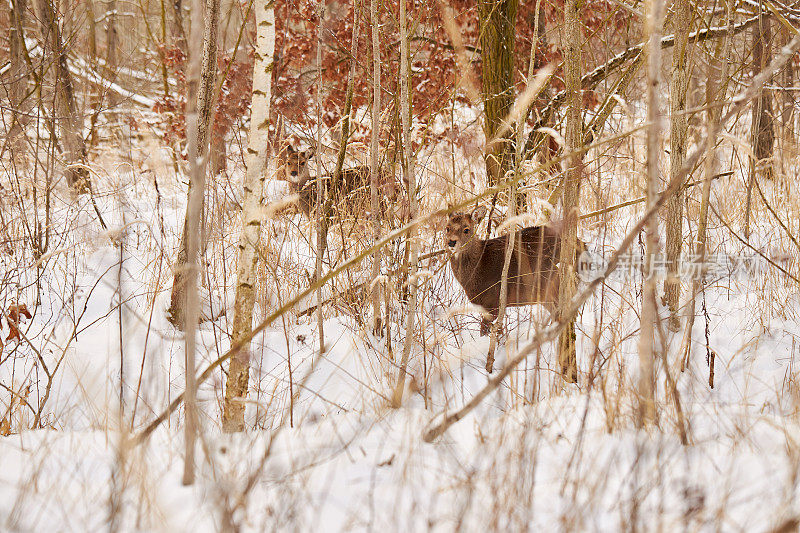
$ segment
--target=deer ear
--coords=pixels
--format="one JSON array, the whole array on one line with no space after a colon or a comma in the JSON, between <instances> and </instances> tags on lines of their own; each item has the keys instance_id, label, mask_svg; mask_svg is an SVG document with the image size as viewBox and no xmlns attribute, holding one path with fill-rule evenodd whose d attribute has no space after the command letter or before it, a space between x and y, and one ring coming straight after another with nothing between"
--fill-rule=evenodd
<instances>
[{"instance_id":1,"label":"deer ear","mask_svg":"<svg viewBox=\"0 0 800 533\"><path fill-rule=\"evenodd\" d=\"M295 149L294 149L293 145L289 144L287 146L287 151L290 155L291 154L295 153Z\"/></svg>"},{"instance_id":2,"label":"deer ear","mask_svg":"<svg viewBox=\"0 0 800 533\"><path fill-rule=\"evenodd\" d=\"M486 214L486 208L480 205L475 208L471 214L472 219L476 224L481 221Z\"/></svg>"},{"instance_id":3,"label":"deer ear","mask_svg":"<svg viewBox=\"0 0 800 533\"><path fill-rule=\"evenodd\" d=\"M301 154L306 161L312 158L315 154L315 150L313 147L306 150Z\"/></svg>"}]
</instances>

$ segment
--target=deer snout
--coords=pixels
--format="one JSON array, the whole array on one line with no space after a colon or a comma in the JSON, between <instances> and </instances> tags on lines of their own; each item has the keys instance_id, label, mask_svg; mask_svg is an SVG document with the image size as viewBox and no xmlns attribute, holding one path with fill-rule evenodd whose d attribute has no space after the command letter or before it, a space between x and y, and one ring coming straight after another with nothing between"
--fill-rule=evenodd
<instances>
[{"instance_id":1,"label":"deer snout","mask_svg":"<svg viewBox=\"0 0 800 533\"><path fill-rule=\"evenodd\" d=\"M296 177L298 173L296 170L292 170L290 173L290 174L292 177Z\"/></svg>"},{"instance_id":2,"label":"deer snout","mask_svg":"<svg viewBox=\"0 0 800 533\"><path fill-rule=\"evenodd\" d=\"M451 247L455 247L457 242L456 240L448 240L448 246Z\"/></svg>"}]
</instances>

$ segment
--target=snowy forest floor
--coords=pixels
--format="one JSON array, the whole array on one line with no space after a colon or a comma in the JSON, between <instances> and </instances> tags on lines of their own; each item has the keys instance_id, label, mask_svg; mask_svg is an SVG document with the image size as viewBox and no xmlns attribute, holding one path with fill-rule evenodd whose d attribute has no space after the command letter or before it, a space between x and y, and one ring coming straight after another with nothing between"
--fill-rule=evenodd
<instances>
[{"instance_id":1,"label":"snowy forest floor","mask_svg":"<svg viewBox=\"0 0 800 533\"><path fill-rule=\"evenodd\" d=\"M419 268L427 270L409 369L411 377L402 408L388 407L404 336L405 307L391 277L391 336L372 335L364 294L349 294L324 307L327 351L318 357L316 316L290 312L254 340L246 433L227 436L219 427L225 374L219 369L200 388L201 438L196 485L183 487L183 408L179 409L143 443L132 447L128 440L162 412L184 388L183 337L165 318L186 198L185 177L176 175L165 151L146 138L132 141L124 151L99 154L94 161L95 202L109 229L102 230L88 196L72 201L64 187L56 187L49 214L35 191L40 176L3 169L2 184L11 187L1 206L8 250L1 256L3 306L25 302L34 316L23 325L23 340L7 342L0 354L2 429L0 440L0 529L16 531L75 531L360 530L381 531L458 530L609 531L613 530L768 531L798 523L800 460L800 369L794 362L800 348L800 296L797 282L756 257L757 269L731 271L754 251L742 244L746 167L738 158L736 142L721 146L722 171L736 170L713 183L710 233L713 270L698 301L688 370L678 368L684 331L664 330L657 345L668 364L658 363L657 424L642 432L634 428L642 279L632 270L610 279L585 305L578 322L579 386L562 383L551 344L526 360L499 389L435 443L423 443L422 432L445 413L464 405L489 379L484 367L488 338L478 336L478 315L468 303L441 255L424 260ZM213 180L207 193L203 290L206 312L216 319L200 324L199 372L229 349L235 279L242 167L232 162L229 176ZM281 214L264 225L257 319L306 287L313 271L313 226L299 215ZM603 208L641 195L642 139L633 136L590 156L582 211ZM762 183L764 201L756 196L750 244L797 277L798 249L781 226L798 219L797 183ZM479 190L480 159L460 152L451 160L447 142L423 150L417 160L423 183L423 213L465 196L442 184L456 175L463 190ZM609 254L644 210L641 204L582 223L580 233L592 252ZM510 309L495 368L500 368L549 316L539 307ZM368 242L366 221L332 230L332 256L351 257ZM680 443L675 403L664 387L666 371L676 380L690 444ZM422 253L441 249L441 220L422 227ZM684 243L693 242L700 190L688 195ZM335 281L326 296L366 280L367 263ZM50 225L48 248L40 257L31 251L38 225ZM398 266L404 246L392 245L383 272ZM281 197L285 183L269 182L270 198ZM714 388L708 387L709 355L714 354ZM778 223L764 204L780 206ZM631 257L645 254L640 240ZM38 411L41 429L31 430ZM684 302L692 284L683 283Z\"/></svg>"}]
</instances>

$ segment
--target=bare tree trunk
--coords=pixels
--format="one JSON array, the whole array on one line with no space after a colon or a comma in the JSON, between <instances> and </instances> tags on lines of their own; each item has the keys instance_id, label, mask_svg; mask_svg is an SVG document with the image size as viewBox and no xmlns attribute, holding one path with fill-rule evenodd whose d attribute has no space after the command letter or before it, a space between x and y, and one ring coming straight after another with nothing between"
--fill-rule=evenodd
<instances>
[{"instance_id":1,"label":"bare tree trunk","mask_svg":"<svg viewBox=\"0 0 800 533\"><path fill-rule=\"evenodd\" d=\"M704 265L706 250L708 209L712 177L716 172L716 136L711 133L719 130L720 118L723 110L712 104L726 101L730 71L729 53L734 31L734 0L728 0L726 7L729 32L725 36L708 67L706 89L706 148L707 152L704 167L704 180L702 192L695 250L695 260ZM692 342L691 337L695 318L696 300L698 293L705 288L702 269L699 276L692 279L692 292L686 315L687 321L681 346L681 373L688 368ZM715 75L721 69L719 80ZM723 64L719 70L720 59ZM715 87L719 82L719 88Z\"/></svg>"},{"instance_id":2,"label":"bare tree trunk","mask_svg":"<svg viewBox=\"0 0 800 533\"><path fill-rule=\"evenodd\" d=\"M403 135L403 174L404 180L407 184L410 207L410 220L416 219L417 214L417 207L416 184L414 176L412 144L411 135L411 101L410 88L411 78L410 55L405 2L400 1L400 40L401 52L400 77L401 93L400 97ZM394 408L400 407L404 393L408 361L414 339L414 331L416 319L418 291L417 282L417 260L418 246L415 237L417 229L411 229L406 236L410 244L408 277L409 293L409 301L406 325L406 333L401 360L398 378L393 395L392 404Z\"/></svg>"},{"instance_id":3,"label":"bare tree trunk","mask_svg":"<svg viewBox=\"0 0 800 533\"><path fill-rule=\"evenodd\" d=\"M658 217L653 217L648 220L646 227L646 251L644 271L645 280L642 296L641 326L638 350L639 358L638 406L636 424L640 428L652 422L655 418L654 334L655 322L658 318L656 306L656 285L655 274L652 270L653 261L659 249L658 234ZM659 94L659 89L661 62L661 49L660 45L664 12L663 0L650 0L646 29L649 41L647 49L648 57L647 98L647 206L649 210L655 203L658 195L659 179L658 159L659 155L660 120L661 116Z\"/></svg>"},{"instance_id":4,"label":"bare tree trunk","mask_svg":"<svg viewBox=\"0 0 800 533\"><path fill-rule=\"evenodd\" d=\"M316 104L317 112L317 133L315 155L318 174L322 168L321 162L322 134L322 114L323 66L322 62L324 21L325 13L325 0L318 0L317 5L318 18L316 59L317 79ZM317 194L316 203L316 213L317 219L315 271L314 278L319 280L322 270L326 236L320 229L324 223L323 203L324 199L324 189L322 180L317 179L315 185ZM325 348L324 337L324 322L322 288L321 285L316 291L318 340L320 353L324 353Z\"/></svg>"},{"instance_id":5,"label":"bare tree trunk","mask_svg":"<svg viewBox=\"0 0 800 533\"><path fill-rule=\"evenodd\" d=\"M249 336L252 330L252 322L255 299L256 269L258 259L257 248L261 231L261 205L264 187L270 113L272 68L274 63L275 35L275 16L273 3L260 3L255 6L256 44L252 92L251 114L247 153L247 171L245 179L241 234L239 241L239 253L232 339L232 345L236 346ZM232 355L226 383L225 401L223 411L223 430L227 432L241 431L245 428L244 417L245 405L243 401L247 394L249 379L250 343L245 343Z\"/></svg>"},{"instance_id":6,"label":"bare tree trunk","mask_svg":"<svg viewBox=\"0 0 800 533\"><path fill-rule=\"evenodd\" d=\"M317 195L317 252L314 279L319 280L322 275L322 259L327 250L327 238L330 225L333 206L339 201L337 192L341 190L342 171L349 137L353 95L356 71L359 33L358 17L360 5L357 1L354 7L351 40L350 61L344 109L341 124L339 149L336 163L327 195L324 194L323 179L316 179ZM317 304L320 354L325 351L321 292L317 291L318 306ZM318 146L321 146L320 138L318 129ZM318 51L318 61L320 58L320 47ZM322 25L322 16L320 16L320 25Z\"/></svg>"},{"instance_id":7,"label":"bare tree trunk","mask_svg":"<svg viewBox=\"0 0 800 533\"><path fill-rule=\"evenodd\" d=\"M359 5L357 1L354 7L351 40L350 63L344 108L342 116L337 159L326 194L323 179L317 179L315 184L317 193L316 204L316 214L317 218L316 235L317 244L314 277L315 282L322 277L323 259L327 249L327 239L330 226L333 206L338 201L337 193L340 189L343 165L350 133L350 124L359 33L358 28L358 19ZM318 171L322 168L321 162L322 108L321 100L322 86L322 54L324 23L324 0L320 0L318 7L319 17L317 47L317 67L319 73L317 95L317 147L315 151ZM319 350L320 354L325 352L323 304L321 286L316 290Z\"/></svg>"},{"instance_id":8,"label":"bare tree trunk","mask_svg":"<svg viewBox=\"0 0 800 533\"><path fill-rule=\"evenodd\" d=\"M166 0L160 0L160 46L165 46L167 41L167 19ZM162 82L163 92L165 99L170 97L169 76L167 66L163 52L159 54L160 58L160 66Z\"/></svg>"},{"instance_id":9,"label":"bare tree trunk","mask_svg":"<svg viewBox=\"0 0 800 533\"><path fill-rule=\"evenodd\" d=\"M761 90L754 103L753 112L753 149L756 159L755 165L764 165L761 169L765 178L771 179L773 174L772 162L774 139L772 93L768 90ZM771 55L771 44L772 38L770 17L765 15L754 28L753 53L753 75L755 76L765 68L770 61Z\"/></svg>"},{"instance_id":10,"label":"bare tree trunk","mask_svg":"<svg viewBox=\"0 0 800 533\"><path fill-rule=\"evenodd\" d=\"M518 231L514 230L509 235L505 250L504 261L501 278L500 299L497 319L492 326L489 350L487 356L486 369L488 373L493 373L494 355L498 336L503 324L507 305L508 294L508 275L511 259L518 237ZM524 210L524 204L517 196L517 187L520 177L520 165L522 161L522 154L524 126L528 115L529 104L527 100L517 119L515 136L514 171L514 180L509 190L508 219L513 218L516 214L519 203ZM535 23L534 40L531 47L528 70L526 81L526 92L533 82L536 65L536 51L539 26L541 0L537 0L535 8ZM520 244L517 248L518 257L517 262L521 265L521 255L522 249Z\"/></svg>"},{"instance_id":11,"label":"bare tree trunk","mask_svg":"<svg viewBox=\"0 0 800 533\"><path fill-rule=\"evenodd\" d=\"M106 67L111 75L115 73L117 65L117 40L116 17L116 8L117 10L116 0L110 0L107 2L106 21Z\"/></svg>"},{"instance_id":12,"label":"bare tree trunk","mask_svg":"<svg viewBox=\"0 0 800 533\"><path fill-rule=\"evenodd\" d=\"M565 4L564 66L568 108L566 120L566 149L569 153L568 168L564 183L563 204L564 219L559 261L559 274L560 278L558 316L559 320L568 309L576 291L576 274L574 269L579 211L580 190L582 175L582 156L578 151L582 147L583 127L582 121L581 68L581 50L582 38L577 0L568 0ZM558 360L563 379L568 382L577 382L577 368L575 324L573 320L559 335L558 350Z\"/></svg>"},{"instance_id":13,"label":"bare tree trunk","mask_svg":"<svg viewBox=\"0 0 800 533\"><path fill-rule=\"evenodd\" d=\"M688 61L688 34L691 27L691 7L688 0L677 0L675 4L674 26L676 39L672 61L672 74L670 82L670 117L671 121L670 140L670 178L680 172L686 157L687 145L688 118L685 112L690 68ZM676 331L680 327L679 308L681 285L678 276L678 267L682 246L684 188L679 188L675 195L668 200L666 212L666 246L667 276L664 282L665 301L670 311L670 328Z\"/></svg>"},{"instance_id":14,"label":"bare tree trunk","mask_svg":"<svg viewBox=\"0 0 800 533\"><path fill-rule=\"evenodd\" d=\"M784 149L794 143L795 136L794 129L794 113L795 99L794 92L786 89L794 86L796 75L794 62L787 63L782 72L782 81L781 85L785 88L782 92L782 100L781 119L783 143ZM783 28L782 32L784 36L785 43L788 43L791 38L788 29ZM789 154L794 154L795 152L790 151Z\"/></svg>"},{"instance_id":15,"label":"bare tree trunk","mask_svg":"<svg viewBox=\"0 0 800 533\"><path fill-rule=\"evenodd\" d=\"M41 32L45 47L55 65L55 78L57 109L55 115L60 128L66 166L65 177L68 185L73 193L78 194L89 192L90 188L89 172L86 166L86 148L82 134L83 120L79 113L74 92L72 77L67 64L66 50L64 48L54 6L51 0L37 0L37 6Z\"/></svg>"},{"instance_id":16,"label":"bare tree trunk","mask_svg":"<svg viewBox=\"0 0 800 533\"><path fill-rule=\"evenodd\" d=\"M186 37L183 10L183 0L171 0L170 4L172 8L172 33L177 47L184 55L184 56L188 54L188 47Z\"/></svg>"},{"instance_id":17,"label":"bare tree trunk","mask_svg":"<svg viewBox=\"0 0 800 533\"><path fill-rule=\"evenodd\" d=\"M187 132L197 135L197 157L201 159L202 176L200 181L190 180L187 198L191 199L195 187L199 182L203 187L199 193L200 211L203 212L203 196L205 185L205 165L210 114L213 102L213 91L216 69L217 32L219 9L219 0L208 0L206 4L206 22L205 27L201 24L202 16L194 22L201 25L197 31L202 33L202 41L198 37L196 47L202 46L202 58L197 89L196 106L197 118L195 132L190 128L187 114ZM186 319L184 315L184 303L186 299L186 265L189 260L187 249L190 224L189 220L192 215L187 208L177 260L174 267L174 275L169 314L171 322L180 329L186 328ZM196 33L194 24L192 30L192 42ZM194 56L200 61L200 56L193 54L190 59ZM190 155L190 166L194 164Z\"/></svg>"},{"instance_id":18,"label":"bare tree trunk","mask_svg":"<svg viewBox=\"0 0 800 533\"><path fill-rule=\"evenodd\" d=\"M506 128L506 133L499 139L494 139L512 108L514 100L514 49L515 25L519 0L479 0L478 4L480 23L483 95L485 120L484 131L487 144L485 155L487 178L490 185L495 184L513 167L514 150L512 144L513 129Z\"/></svg>"},{"instance_id":19,"label":"bare tree trunk","mask_svg":"<svg viewBox=\"0 0 800 533\"><path fill-rule=\"evenodd\" d=\"M26 53L24 28L26 21L27 0L11 0L10 18L11 24L9 31L10 65L7 81L3 86L6 88L11 109L11 125L7 134L6 142L10 145L13 159L19 163L23 162L26 144L24 138L25 126L29 122L26 111L32 107L25 104L28 82L27 67L25 59Z\"/></svg>"},{"instance_id":20,"label":"bare tree trunk","mask_svg":"<svg viewBox=\"0 0 800 533\"><path fill-rule=\"evenodd\" d=\"M116 0L108 0L105 16L106 22L106 70L106 75L109 80L114 81L116 76L117 68L117 58L118 40L116 20L116 16L117 4ZM106 96L108 106L113 107L118 101L117 94L109 90Z\"/></svg>"},{"instance_id":21,"label":"bare tree trunk","mask_svg":"<svg viewBox=\"0 0 800 533\"><path fill-rule=\"evenodd\" d=\"M203 37L202 74L202 79L198 91L198 146L202 147L201 154L204 155L209 143L209 131L211 124L211 117L214 104L214 92L217 68L218 31L220 8L220 0L205 0L206 20Z\"/></svg>"},{"instance_id":22,"label":"bare tree trunk","mask_svg":"<svg viewBox=\"0 0 800 533\"><path fill-rule=\"evenodd\" d=\"M381 86L380 82L381 70L381 59L377 10L377 0L370 0L370 7L373 65L373 99L371 112L372 124L370 151L370 193L373 228L373 242L378 242L381 236L380 207L378 189L380 185L379 172L379 150L381 99ZM373 314L373 331L377 336L382 330L380 306L381 283L376 282L380 274L381 258L381 250L377 249L374 253L372 259L372 278L373 286L371 291Z\"/></svg>"},{"instance_id":23,"label":"bare tree trunk","mask_svg":"<svg viewBox=\"0 0 800 533\"><path fill-rule=\"evenodd\" d=\"M196 332L199 315L199 298L197 285L199 265L200 225L205 177L204 158L204 145L199 143L200 131L198 107L200 107L198 86L205 81L206 73L202 72L200 54L190 54L187 75L187 98L186 121L188 138L187 147L189 162L190 178L186 215L183 233L185 240L185 263L177 265L176 272L182 272L181 300L176 303L181 306L185 330L185 450L183 480L184 485L194 484L195 476L195 444L197 436L198 422L196 403L196 381L195 370ZM202 43L203 33L203 9L202 0L193 0L193 9L196 18L192 25L191 39L192 49L197 51L201 46L206 47L208 43ZM173 286L173 299L177 292ZM215 23L209 19L208 24Z\"/></svg>"},{"instance_id":24,"label":"bare tree trunk","mask_svg":"<svg viewBox=\"0 0 800 533\"><path fill-rule=\"evenodd\" d=\"M225 136L214 127L211 128L210 143L210 154L211 176L218 176L225 173L227 170L227 146Z\"/></svg>"},{"instance_id":25,"label":"bare tree trunk","mask_svg":"<svg viewBox=\"0 0 800 533\"><path fill-rule=\"evenodd\" d=\"M745 214L745 223L744 236L749 239L752 201L752 191L753 185L759 174L768 180L773 178L773 165L772 161L774 138L774 133L772 121L772 99L771 92L760 89L758 94L754 100L752 109L751 142L754 158L751 162L747 191ZM753 49L752 71L754 76L761 72L769 62L771 38L770 17L763 13L758 22L753 29Z\"/></svg>"},{"instance_id":26,"label":"bare tree trunk","mask_svg":"<svg viewBox=\"0 0 800 533\"><path fill-rule=\"evenodd\" d=\"M217 145L209 146L214 139L213 128L213 111L216 94L215 89L216 85L218 42L218 30L220 14L220 0L205 0L206 18L208 22L204 27L202 69L203 76L198 95L198 112L199 116L198 133L198 144L203 147L204 156L218 164L217 158L213 155L209 158L206 152L210 153ZM206 214L205 194L203 192L201 208L201 239L200 252L203 256L207 247L209 226ZM211 178L217 177L213 163Z\"/></svg>"},{"instance_id":27,"label":"bare tree trunk","mask_svg":"<svg viewBox=\"0 0 800 533\"><path fill-rule=\"evenodd\" d=\"M795 92L792 88L795 81L795 68L793 62L789 62L779 74L781 91L777 94L776 113L781 119L775 121L779 139L779 150L781 155L775 163L780 165L780 176L786 176L790 171L789 166L795 159L798 152L795 141L794 130L794 118ZM784 27L780 27L776 32L779 36L778 48L785 46L791 39L790 31Z\"/></svg>"},{"instance_id":28,"label":"bare tree trunk","mask_svg":"<svg viewBox=\"0 0 800 533\"><path fill-rule=\"evenodd\" d=\"M97 27L94 0L86 0L86 14L89 31L87 38L88 44L89 59L93 65L97 63Z\"/></svg>"},{"instance_id":29,"label":"bare tree trunk","mask_svg":"<svg viewBox=\"0 0 800 533\"><path fill-rule=\"evenodd\" d=\"M99 86L91 86L87 88L88 92L88 107L91 111L90 120L90 133L88 141L90 149L96 145L98 141L96 123L101 111L101 107L103 96L103 89ZM88 42L89 55L88 59L91 65L98 65L97 36L98 26L94 0L86 0L86 14L88 25L88 34L87 38Z\"/></svg>"},{"instance_id":30,"label":"bare tree trunk","mask_svg":"<svg viewBox=\"0 0 800 533\"><path fill-rule=\"evenodd\" d=\"M535 47L537 49L547 50L549 45L547 33L547 21L545 10L537 8L538 14L534 23ZM548 136L546 142L539 143L536 148L539 155L540 163L547 164L558 154L559 148L558 144L552 136ZM541 92L537 98L537 108L543 108L547 105L549 98L547 90ZM549 169L549 172L553 177L560 173L560 165L552 165ZM536 50L531 50L534 56L535 66L535 70L542 68L541 60L535 54ZM551 116L542 126L553 127L553 120ZM525 146L522 147L523 159L525 156Z\"/></svg>"}]
</instances>

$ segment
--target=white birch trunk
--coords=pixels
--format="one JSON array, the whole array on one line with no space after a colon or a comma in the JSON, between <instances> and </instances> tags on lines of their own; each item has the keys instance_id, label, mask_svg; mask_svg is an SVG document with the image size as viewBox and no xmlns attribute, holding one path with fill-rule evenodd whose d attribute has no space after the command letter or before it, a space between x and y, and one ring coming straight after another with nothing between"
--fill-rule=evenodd
<instances>
[{"instance_id":1,"label":"white birch trunk","mask_svg":"<svg viewBox=\"0 0 800 533\"><path fill-rule=\"evenodd\" d=\"M255 300L255 279L258 256L256 248L261 235L261 206L266 175L264 171L267 152L271 94L271 76L274 60L275 38L275 16L273 3L260 3L255 6L256 28L256 44L252 94L251 114L247 153L247 172L245 176L242 227L239 243L239 253L232 342L234 346L250 335L252 328L252 319ZM223 417L223 430L228 432L244 430L244 405L243 400L247 393L249 378L249 344L245 342L232 357L227 378Z\"/></svg>"}]
</instances>

